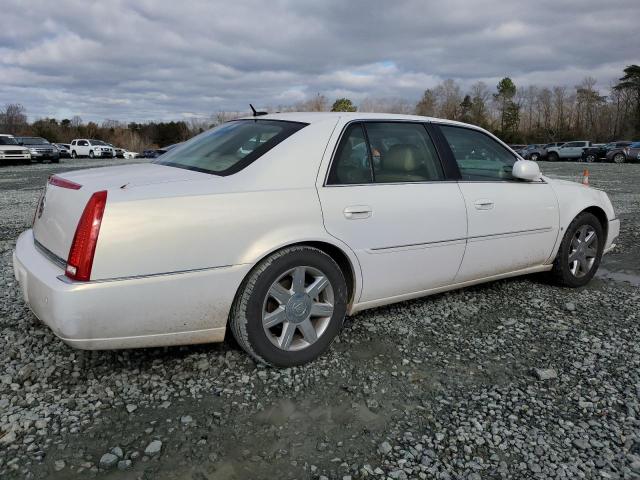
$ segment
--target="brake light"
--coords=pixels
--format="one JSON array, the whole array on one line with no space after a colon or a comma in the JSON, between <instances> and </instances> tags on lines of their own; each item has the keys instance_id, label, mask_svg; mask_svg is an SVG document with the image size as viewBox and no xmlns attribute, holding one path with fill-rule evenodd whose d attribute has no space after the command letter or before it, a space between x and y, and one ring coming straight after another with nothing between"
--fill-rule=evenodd
<instances>
[{"instance_id":1,"label":"brake light","mask_svg":"<svg viewBox=\"0 0 640 480\"><path fill-rule=\"evenodd\" d=\"M48 184L69 189L76 190L81 189L82 185L55 175L52 175L49 179Z\"/></svg>"},{"instance_id":2,"label":"brake light","mask_svg":"<svg viewBox=\"0 0 640 480\"><path fill-rule=\"evenodd\" d=\"M68 257L65 275L73 280L84 281L89 281L96 247L107 198L107 191L100 191L93 194L86 205L78 223Z\"/></svg>"}]
</instances>

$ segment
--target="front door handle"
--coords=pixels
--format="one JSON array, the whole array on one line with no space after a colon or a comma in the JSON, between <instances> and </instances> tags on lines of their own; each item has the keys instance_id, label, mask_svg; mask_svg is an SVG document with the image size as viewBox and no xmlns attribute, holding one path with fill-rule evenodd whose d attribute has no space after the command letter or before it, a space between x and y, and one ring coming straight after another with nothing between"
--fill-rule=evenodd
<instances>
[{"instance_id":1,"label":"front door handle","mask_svg":"<svg viewBox=\"0 0 640 480\"><path fill-rule=\"evenodd\" d=\"M365 219L371 217L372 213L372 210L370 206L362 205L352 206L346 207L343 211L345 218L350 220L357 219Z\"/></svg>"},{"instance_id":2,"label":"front door handle","mask_svg":"<svg viewBox=\"0 0 640 480\"><path fill-rule=\"evenodd\" d=\"M474 205L477 210L490 210L494 208L494 203L492 200L484 199L480 199L475 202Z\"/></svg>"}]
</instances>

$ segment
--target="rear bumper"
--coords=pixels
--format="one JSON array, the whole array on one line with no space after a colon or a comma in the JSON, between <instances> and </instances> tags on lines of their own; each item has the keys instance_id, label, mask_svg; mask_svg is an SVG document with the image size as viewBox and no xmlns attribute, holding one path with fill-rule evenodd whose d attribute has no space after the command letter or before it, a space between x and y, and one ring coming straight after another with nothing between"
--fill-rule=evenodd
<instances>
[{"instance_id":1,"label":"rear bumper","mask_svg":"<svg viewBox=\"0 0 640 480\"><path fill-rule=\"evenodd\" d=\"M223 341L228 315L238 287L251 265L242 265L160 275L103 281L66 283L63 270L47 258L35 247L32 231L28 230L19 237L13 256L14 270L25 300L35 315L66 343L76 348L97 350L162 346Z\"/></svg>"},{"instance_id":2,"label":"rear bumper","mask_svg":"<svg viewBox=\"0 0 640 480\"><path fill-rule=\"evenodd\" d=\"M620 220L616 218L609 221L607 239L603 253L608 253L615 248L616 245L615 242L620 232Z\"/></svg>"}]
</instances>

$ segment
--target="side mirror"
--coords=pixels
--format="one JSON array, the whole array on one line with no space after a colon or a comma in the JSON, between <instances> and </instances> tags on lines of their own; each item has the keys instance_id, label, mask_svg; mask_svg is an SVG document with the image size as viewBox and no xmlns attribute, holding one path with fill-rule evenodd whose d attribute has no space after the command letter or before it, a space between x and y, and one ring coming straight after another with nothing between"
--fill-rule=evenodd
<instances>
[{"instance_id":1,"label":"side mirror","mask_svg":"<svg viewBox=\"0 0 640 480\"><path fill-rule=\"evenodd\" d=\"M513 166L512 171L513 177L524 180L529 181L536 181L541 179L541 173L538 165L536 162L528 160L517 160Z\"/></svg>"}]
</instances>

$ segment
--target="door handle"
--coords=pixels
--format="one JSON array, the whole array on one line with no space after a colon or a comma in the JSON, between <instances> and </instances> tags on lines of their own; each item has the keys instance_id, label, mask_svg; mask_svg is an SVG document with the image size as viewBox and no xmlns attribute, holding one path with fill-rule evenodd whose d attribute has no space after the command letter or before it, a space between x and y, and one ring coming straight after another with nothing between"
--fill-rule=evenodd
<instances>
[{"instance_id":1,"label":"door handle","mask_svg":"<svg viewBox=\"0 0 640 480\"><path fill-rule=\"evenodd\" d=\"M371 217L372 214L372 210L370 206L363 205L351 206L347 207L342 211L346 219L365 219Z\"/></svg>"},{"instance_id":2,"label":"door handle","mask_svg":"<svg viewBox=\"0 0 640 480\"><path fill-rule=\"evenodd\" d=\"M490 210L494 208L494 202L491 200L485 199L481 199L476 201L475 201L474 205L477 210Z\"/></svg>"}]
</instances>

